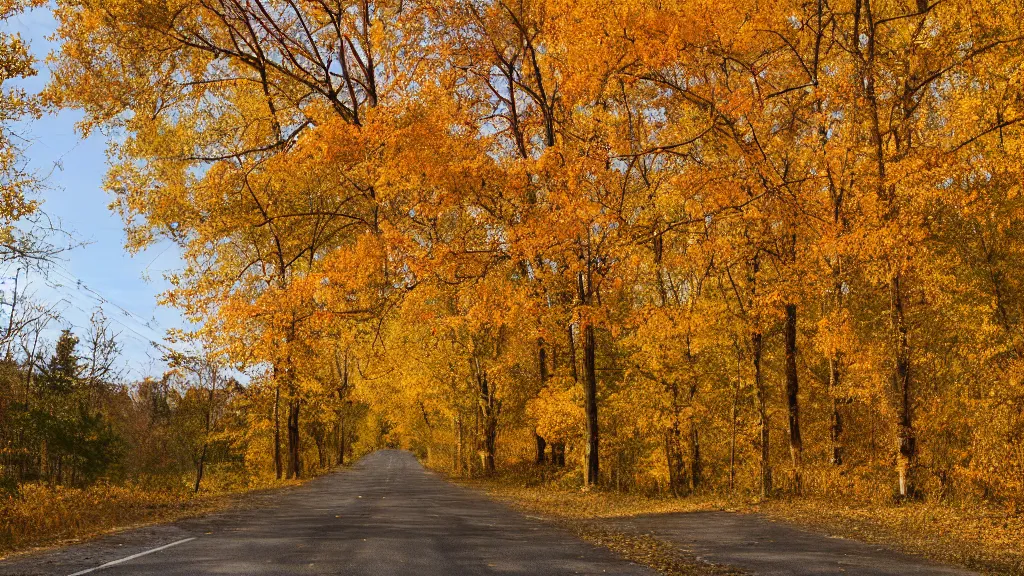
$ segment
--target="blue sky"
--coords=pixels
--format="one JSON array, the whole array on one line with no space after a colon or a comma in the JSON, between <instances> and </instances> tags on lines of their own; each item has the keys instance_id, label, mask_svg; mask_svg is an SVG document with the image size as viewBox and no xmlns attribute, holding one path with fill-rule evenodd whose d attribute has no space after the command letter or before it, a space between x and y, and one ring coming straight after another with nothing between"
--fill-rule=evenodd
<instances>
[{"instance_id":1,"label":"blue sky","mask_svg":"<svg viewBox=\"0 0 1024 576\"><path fill-rule=\"evenodd\" d=\"M77 242L86 244L64 254L47 280L35 273L30 279L30 292L38 300L55 303L66 321L80 334L94 308L100 305L120 335L127 377L138 378L148 374L158 375L164 368L148 340L160 341L167 328L182 326L183 320L176 310L157 305L157 297L167 286L163 274L181 265L178 249L170 243L162 243L132 257L124 249L125 236L120 218L108 209L111 198L101 187L106 167L106 143L101 134L82 140L73 128L82 115L76 111L65 111L17 128L19 133L29 139L27 154L30 168L40 175L47 175L40 197L43 211ZM39 90L50 76L42 59L55 46L46 39L54 32L55 23L48 10L34 10L7 22L6 30L19 32L29 41L38 61L39 76L22 84L30 90ZM5 302L9 302L15 271L13 267L2 271ZM48 337L52 340L59 332L60 326L55 323Z\"/></svg>"}]
</instances>

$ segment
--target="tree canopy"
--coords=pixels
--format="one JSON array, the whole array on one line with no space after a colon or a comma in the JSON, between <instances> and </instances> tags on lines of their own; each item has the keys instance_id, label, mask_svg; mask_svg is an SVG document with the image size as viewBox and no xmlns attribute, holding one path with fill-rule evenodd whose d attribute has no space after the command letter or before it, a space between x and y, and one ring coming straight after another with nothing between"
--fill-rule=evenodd
<instances>
[{"instance_id":1,"label":"tree canopy","mask_svg":"<svg viewBox=\"0 0 1024 576\"><path fill-rule=\"evenodd\" d=\"M254 373L231 427L257 465L296 477L314 456L324 467L351 448L353 426L362 444L410 446L437 465L481 473L522 458L563 467L582 482L686 493L707 486L756 492L890 489L900 498L958 493L1024 499L1024 364L1021 172L1024 36L1020 5L1005 0L780 2L493 0L56 0L58 48L46 102L85 111L80 129L111 134L108 188L127 226L131 250L170 238L185 256L165 298L198 324L195 333L222 362Z\"/></svg>"}]
</instances>

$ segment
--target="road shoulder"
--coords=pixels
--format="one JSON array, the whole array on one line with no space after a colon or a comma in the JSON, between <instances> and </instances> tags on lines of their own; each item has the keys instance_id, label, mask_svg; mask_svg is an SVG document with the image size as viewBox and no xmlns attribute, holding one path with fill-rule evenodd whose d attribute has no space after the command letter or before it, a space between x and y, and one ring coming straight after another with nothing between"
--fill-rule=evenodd
<instances>
[{"instance_id":1,"label":"road shoulder","mask_svg":"<svg viewBox=\"0 0 1024 576\"><path fill-rule=\"evenodd\" d=\"M881 540L885 521L892 518L878 517L875 532L863 528L831 529L829 525L842 526L842 516L831 516L820 507L817 514L806 514L803 521L785 517L785 512L796 509L791 502L782 500L763 504L736 503L712 496L688 498L651 498L598 491L574 490L501 478L492 480L475 480L463 482L519 509L564 525L582 538L605 544L621 555L671 574L711 574L744 572L808 574L821 573L898 574L973 574L970 570L1014 574L1024 573L1013 561L1020 552L1007 542L1001 550L1005 553L982 563L977 555L966 558L949 554L949 536L926 530L916 537L916 545L907 546L904 539ZM872 538L856 538L862 532Z\"/></svg>"},{"instance_id":2,"label":"road shoulder","mask_svg":"<svg viewBox=\"0 0 1024 576\"><path fill-rule=\"evenodd\" d=\"M0 558L0 576L24 576L47 575L59 573L68 574L117 560L200 534L209 533L231 523L241 515L256 509L272 506L282 497L300 487L303 483L294 482L283 486L238 493L217 495L206 499L199 505L154 515L145 521L127 522L115 527L89 533L76 538L49 541L44 545L20 549Z\"/></svg>"}]
</instances>

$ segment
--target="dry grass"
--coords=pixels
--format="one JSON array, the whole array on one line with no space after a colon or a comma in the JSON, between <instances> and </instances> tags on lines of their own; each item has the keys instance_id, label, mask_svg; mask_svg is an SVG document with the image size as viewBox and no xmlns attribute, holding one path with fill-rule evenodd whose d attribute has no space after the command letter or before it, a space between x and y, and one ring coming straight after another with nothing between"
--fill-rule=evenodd
<instances>
[{"instance_id":1,"label":"dry grass","mask_svg":"<svg viewBox=\"0 0 1024 576\"><path fill-rule=\"evenodd\" d=\"M706 496L686 498L651 497L594 489L586 490L523 485L510 483L501 477L490 480L473 480L468 483L482 488L495 497L536 513L574 519L589 519L616 518L647 514L735 509L735 505L717 496Z\"/></svg>"},{"instance_id":2,"label":"dry grass","mask_svg":"<svg viewBox=\"0 0 1024 576\"><path fill-rule=\"evenodd\" d=\"M269 488L297 484L293 481L270 483L265 482L236 484L230 490L220 487L194 494L188 488L150 488L134 484L121 485L99 484L84 488L73 488L28 484L21 486L18 495L3 497L0 501L0 558L19 551L82 539L126 528L155 523L170 522L213 512L232 504L239 495Z\"/></svg>"}]
</instances>

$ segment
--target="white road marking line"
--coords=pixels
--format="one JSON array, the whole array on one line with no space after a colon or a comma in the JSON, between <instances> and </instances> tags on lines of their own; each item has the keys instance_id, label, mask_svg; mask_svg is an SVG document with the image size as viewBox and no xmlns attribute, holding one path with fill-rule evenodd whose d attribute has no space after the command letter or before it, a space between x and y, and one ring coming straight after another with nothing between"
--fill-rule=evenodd
<instances>
[{"instance_id":1,"label":"white road marking line","mask_svg":"<svg viewBox=\"0 0 1024 576\"><path fill-rule=\"evenodd\" d=\"M146 555L164 550L171 547L197 539L194 537L190 537L155 548L132 555L127 557L109 562L96 567L84 570L74 573L68 576L81 576L87 574L120 564Z\"/></svg>"}]
</instances>

